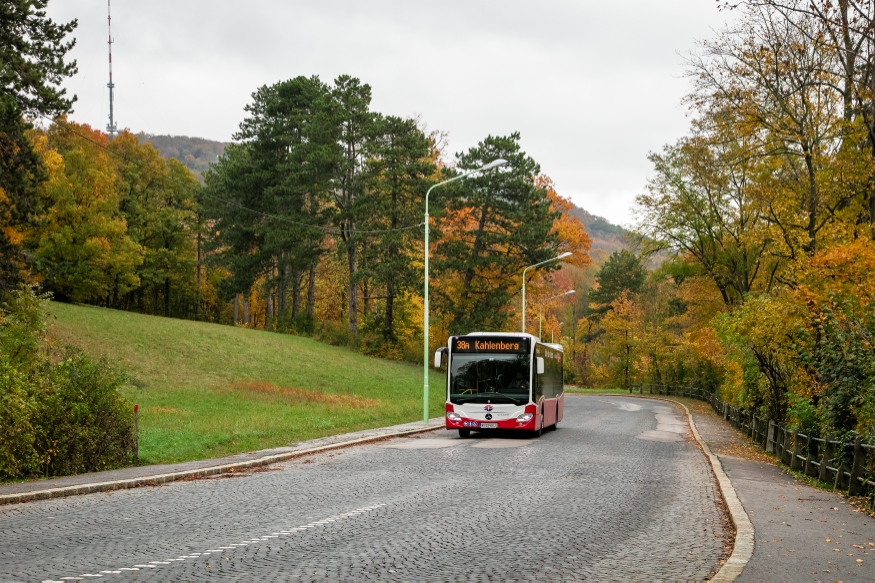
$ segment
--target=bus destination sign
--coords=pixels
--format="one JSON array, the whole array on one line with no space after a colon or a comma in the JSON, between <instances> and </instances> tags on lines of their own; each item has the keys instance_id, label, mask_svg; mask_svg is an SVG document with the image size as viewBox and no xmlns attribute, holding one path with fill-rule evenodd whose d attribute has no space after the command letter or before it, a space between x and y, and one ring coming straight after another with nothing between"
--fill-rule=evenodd
<instances>
[{"instance_id":1,"label":"bus destination sign","mask_svg":"<svg viewBox=\"0 0 875 583\"><path fill-rule=\"evenodd\" d=\"M493 353L516 354L529 354L529 338L501 337L468 337L456 337L453 341L453 352L460 353Z\"/></svg>"}]
</instances>

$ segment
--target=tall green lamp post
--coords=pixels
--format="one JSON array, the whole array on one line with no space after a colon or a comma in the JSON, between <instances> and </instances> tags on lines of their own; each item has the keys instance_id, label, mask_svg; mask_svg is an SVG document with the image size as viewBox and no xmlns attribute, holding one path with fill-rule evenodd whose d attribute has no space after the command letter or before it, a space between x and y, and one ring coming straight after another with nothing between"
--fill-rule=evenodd
<instances>
[{"instance_id":1,"label":"tall green lamp post","mask_svg":"<svg viewBox=\"0 0 875 583\"><path fill-rule=\"evenodd\" d=\"M423 350L424 354L423 371L424 384L423 389L423 416L424 423L428 424L429 384L428 378L429 370L429 254L429 217L428 206L430 192L436 188L467 177L473 174L485 171L508 164L505 159L497 159L476 169L431 186L426 193L424 223L425 228L424 251L424 340Z\"/></svg>"},{"instance_id":2,"label":"tall green lamp post","mask_svg":"<svg viewBox=\"0 0 875 583\"><path fill-rule=\"evenodd\" d=\"M522 332L525 333L526 298L525 285L526 287L526 271L533 268L558 260L571 256L572 252L565 252L555 257L527 267L523 270L522 285Z\"/></svg>"}]
</instances>

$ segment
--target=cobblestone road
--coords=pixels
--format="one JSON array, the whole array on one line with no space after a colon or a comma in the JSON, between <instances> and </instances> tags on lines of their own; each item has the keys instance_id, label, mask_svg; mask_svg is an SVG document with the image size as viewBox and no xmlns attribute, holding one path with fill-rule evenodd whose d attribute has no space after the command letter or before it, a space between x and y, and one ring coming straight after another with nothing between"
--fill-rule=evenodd
<instances>
[{"instance_id":1,"label":"cobblestone road","mask_svg":"<svg viewBox=\"0 0 875 583\"><path fill-rule=\"evenodd\" d=\"M703 456L672 420L665 403L601 396L569 396L561 428L536 439L473 437L464 441L446 430L353 448L276 465L269 470L239 477L177 482L162 486L0 507L0 581L119 580L443 580L680 580L705 578L720 558L722 533L712 478Z\"/></svg>"}]
</instances>

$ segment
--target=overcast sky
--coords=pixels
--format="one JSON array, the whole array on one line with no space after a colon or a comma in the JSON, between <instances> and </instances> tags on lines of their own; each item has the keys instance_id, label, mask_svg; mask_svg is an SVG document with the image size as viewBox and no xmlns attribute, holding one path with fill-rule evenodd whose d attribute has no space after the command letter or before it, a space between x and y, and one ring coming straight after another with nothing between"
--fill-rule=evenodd
<instances>
[{"instance_id":1,"label":"overcast sky","mask_svg":"<svg viewBox=\"0 0 875 583\"><path fill-rule=\"evenodd\" d=\"M243 108L257 87L301 75L317 75L329 82L345 72L373 86L373 110L399 116L419 115L429 129L448 132L450 154L465 150L487 136L521 132L523 148L557 184L557 190L583 208L619 224L632 223L631 202L642 189L651 170L646 154L685 134L690 121L680 101L689 88L681 55L726 21L713 0L448 0L427 2L412 0L252 0L112 0L115 118L119 127L159 134L188 135L229 142L243 116ZM79 73L65 84L79 98L72 119L104 129L108 120L106 1L98 0L52 0L48 12L57 21L79 20L72 57L78 60Z\"/></svg>"}]
</instances>

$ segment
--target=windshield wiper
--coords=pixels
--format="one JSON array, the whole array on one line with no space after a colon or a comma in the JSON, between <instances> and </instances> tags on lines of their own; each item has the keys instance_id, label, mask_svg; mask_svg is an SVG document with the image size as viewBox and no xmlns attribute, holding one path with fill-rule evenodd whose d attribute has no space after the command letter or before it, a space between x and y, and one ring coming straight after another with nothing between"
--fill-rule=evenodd
<instances>
[{"instance_id":1,"label":"windshield wiper","mask_svg":"<svg viewBox=\"0 0 875 583\"><path fill-rule=\"evenodd\" d=\"M504 401L508 401L513 404L521 404L528 401L528 396L522 397L523 396L517 397L500 393L480 393L480 394L461 396L451 395L451 399L460 404L469 402Z\"/></svg>"}]
</instances>

